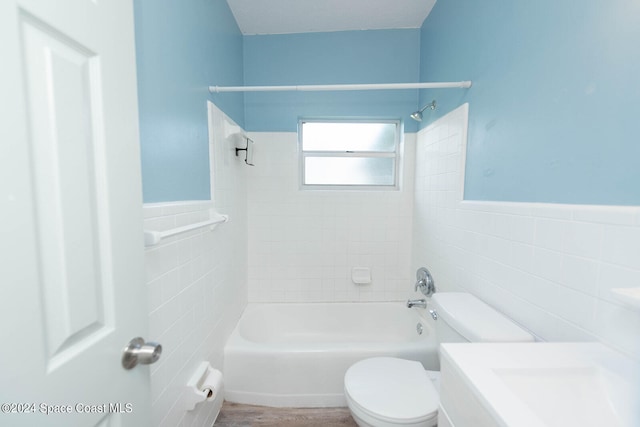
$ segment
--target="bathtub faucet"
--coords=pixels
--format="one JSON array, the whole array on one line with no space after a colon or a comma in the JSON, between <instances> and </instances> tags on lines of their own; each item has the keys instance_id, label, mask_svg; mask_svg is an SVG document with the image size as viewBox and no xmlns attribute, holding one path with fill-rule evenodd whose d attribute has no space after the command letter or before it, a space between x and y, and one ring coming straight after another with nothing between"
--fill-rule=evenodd
<instances>
[{"instance_id":1,"label":"bathtub faucet","mask_svg":"<svg viewBox=\"0 0 640 427\"><path fill-rule=\"evenodd\" d=\"M426 308L427 304L425 299L419 299L413 300L409 299L406 304L407 307L410 308L415 307Z\"/></svg>"}]
</instances>

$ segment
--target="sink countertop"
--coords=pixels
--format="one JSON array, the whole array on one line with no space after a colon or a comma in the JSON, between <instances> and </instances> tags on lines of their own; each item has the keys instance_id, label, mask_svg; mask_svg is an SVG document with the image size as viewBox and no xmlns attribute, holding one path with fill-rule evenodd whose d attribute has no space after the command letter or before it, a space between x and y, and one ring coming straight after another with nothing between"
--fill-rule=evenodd
<instances>
[{"instance_id":1,"label":"sink countertop","mask_svg":"<svg viewBox=\"0 0 640 427\"><path fill-rule=\"evenodd\" d=\"M494 421L496 426L505 427L640 427L640 364L600 343L452 343L442 345L441 354L443 369L449 369L468 388Z\"/></svg>"}]
</instances>

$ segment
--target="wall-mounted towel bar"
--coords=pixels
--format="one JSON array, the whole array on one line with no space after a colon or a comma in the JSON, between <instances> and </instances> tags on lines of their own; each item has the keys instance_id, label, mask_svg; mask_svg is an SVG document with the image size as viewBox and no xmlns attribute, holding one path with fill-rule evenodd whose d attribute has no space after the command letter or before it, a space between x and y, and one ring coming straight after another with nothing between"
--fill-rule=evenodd
<instances>
[{"instance_id":1,"label":"wall-mounted towel bar","mask_svg":"<svg viewBox=\"0 0 640 427\"><path fill-rule=\"evenodd\" d=\"M216 214L216 217L205 221L192 224L163 231L144 230L144 235L145 247L156 245L163 239L179 234L209 226L213 229L217 225L228 221L229 217L226 215Z\"/></svg>"},{"instance_id":2,"label":"wall-mounted towel bar","mask_svg":"<svg viewBox=\"0 0 640 427\"><path fill-rule=\"evenodd\" d=\"M636 309L640 309L640 288L636 287L637 288L614 288L610 290L614 298L631 306Z\"/></svg>"}]
</instances>

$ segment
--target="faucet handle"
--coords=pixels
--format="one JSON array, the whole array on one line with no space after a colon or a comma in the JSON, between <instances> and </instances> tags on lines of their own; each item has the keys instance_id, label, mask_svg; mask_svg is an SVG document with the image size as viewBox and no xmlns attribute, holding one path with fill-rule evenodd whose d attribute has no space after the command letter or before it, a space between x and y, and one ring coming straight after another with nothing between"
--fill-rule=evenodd
<instances>
[{"instance_id":1,"label":"faucet handle","mask_svg":"<svg viewBox=\"0 0 640 427\"><path fill-rule=\"evenodd\" d=\"M424 296L431 297L436 291L435 282L428 269L424 267L422 267L417 270L416 275L417 282L415 284L415 291L418 291L418 288Z\"/></svg>"}]
</instances>

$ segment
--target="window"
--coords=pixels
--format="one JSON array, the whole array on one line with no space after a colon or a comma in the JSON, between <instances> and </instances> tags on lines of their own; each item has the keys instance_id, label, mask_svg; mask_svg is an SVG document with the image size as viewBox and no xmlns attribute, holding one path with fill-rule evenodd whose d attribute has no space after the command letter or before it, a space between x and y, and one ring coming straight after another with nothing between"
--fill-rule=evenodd
<instances>
[{"instance_id":1,"label":"window","mask_svg":"<svg viewBox=\"0 0 640 427\"><path fill-rule=\"evenodd\" d=\"M396 120L366 121L339 120L302 120L299 125L299 149L301 185L303 189L382 189L393 190L398 188L398 175L400 122Z\"/></svg>"}]
</instances>

